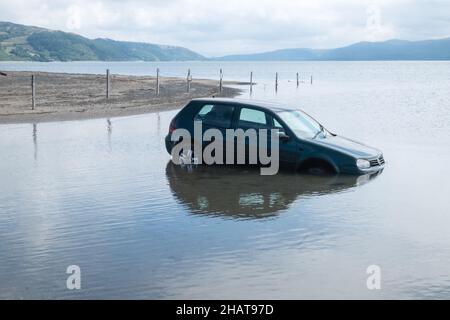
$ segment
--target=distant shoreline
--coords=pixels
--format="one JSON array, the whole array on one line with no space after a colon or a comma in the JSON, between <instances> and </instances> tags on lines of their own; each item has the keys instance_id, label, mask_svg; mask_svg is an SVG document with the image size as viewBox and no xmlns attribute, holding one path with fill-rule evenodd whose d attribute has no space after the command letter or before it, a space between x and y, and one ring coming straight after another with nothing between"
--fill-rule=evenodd
<instances>
[{"instance_id":1,"label":"distant shoreline","mask_svg":"<svg viewBox=\"0 0 450 320\"><path fill-rule=\"evenodd\" d=\"M242 90L228 87L230 85L238 85L243 83L224 81L223 92L219 93L218 80L193 79L190 92L187 94L187 84L186 79L171 77L160 77L160 94L156 95L156 78L147 76L111 75L110 86L110 98L106 100L106 75L60 73L38 72L7 72L7 76L0 76L0 124L48 122L55 121L76 120L134 115L170 110L180 108L190 100L194 98L215 96L228 97L236 97ZM32 111L31 75L35 75L36 107Z\"/></svg>"},{"instance_id":2,"label":"distant shoreline","mask_svg":"<svg viewBox=\"0 0 450 320\"><path fill-rule=\"evenodd\" d=\"M64 63L136 63L150 63L164 65L162 64L179 63L186 63L190 62L197 63L217 63L221 62L230 63L266 63L289 62L293 63L302 62L375 62L450 62L450 58L446 59L403 59L343 59L323 59L319 60L307 59L254 59L236 59L236 60L221 58L209 58L205 60L189 60L183 61L179 60L163 61L128 60L81 60L63 61L59 60L47 61L19 60L0 60L0 64L4 63L5 64L12 63L10 64L31 63L41 64Z\"/></svg>"}]
</instances>

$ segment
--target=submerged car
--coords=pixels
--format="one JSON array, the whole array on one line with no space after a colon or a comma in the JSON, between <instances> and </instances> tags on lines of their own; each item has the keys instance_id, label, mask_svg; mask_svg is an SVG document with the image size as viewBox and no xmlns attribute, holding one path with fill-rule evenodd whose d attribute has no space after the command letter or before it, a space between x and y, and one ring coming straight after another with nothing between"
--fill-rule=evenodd
<instances>
[{"instance_id":1,"label":"submerged car","mask_svg":"<svg viewBox=\"0 0 450 320\"><path fill-rule=\"evenodd\" d=\"M178 113L170 123L169 132L165 139L166 148L170 155L173 148L179 141L172 141L172 133L178 129L185 129L194 136L194 121L202 121L203 130L211 129L217 129L224 133L228 129L261 129L278 129L279 143L279 159L280 165L311 174L366 174L383 170L385 163L382 152L376 149L355 141L337 135L327 130L320 123L303 111L286 107L280 104L223 98L203 98L192 100ZM246 140L246 144L251 143Z\"/></svg>"}]
</instances>

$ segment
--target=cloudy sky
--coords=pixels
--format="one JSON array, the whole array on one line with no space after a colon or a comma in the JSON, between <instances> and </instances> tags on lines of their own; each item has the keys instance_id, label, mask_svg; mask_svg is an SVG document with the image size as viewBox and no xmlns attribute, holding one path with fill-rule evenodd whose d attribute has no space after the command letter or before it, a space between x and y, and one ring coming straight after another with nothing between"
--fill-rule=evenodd
<instances>
[{"instance_id":1,"label":"cloudy sky","mask_svg":"<svg viewBox=\"0 0 450 320\"><path fill-rule=\"evenodd\" d=\"M374 41L396 38L411 40L446 37L450 36L450 0L257 0L111 0L107 1L87 0L0 0L0 21L6 21L74 32L91 38L104 37L120 40L138 41L185 46L207 56L215 56L236 53L246 53L293 47L330 48L365 40Z\"/></svg>"}]
</instances>

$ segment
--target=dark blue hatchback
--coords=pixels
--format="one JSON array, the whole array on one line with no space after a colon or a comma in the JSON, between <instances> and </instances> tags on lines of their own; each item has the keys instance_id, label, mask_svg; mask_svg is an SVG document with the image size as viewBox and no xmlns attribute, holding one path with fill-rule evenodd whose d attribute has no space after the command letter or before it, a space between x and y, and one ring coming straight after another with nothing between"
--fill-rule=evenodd
<instances>
[{"instance_id":1,"label":"dark blue hatchback","mask_svg":"<svg viewBox=\"0 0 450 320\"><path fill-rule=\"evenodd\" d=\"M279 133L279 156L280 164L294 168L303 172L314 174L336 173L359 174L373 173L383 169L385 163L382 152L376 149L332 133L326 129L318 122L303 111L290 109L277 104L272 103L220 98L204 98L191 100L175 117L170 124L169 132L165 140L167 151L171 154L172 149L176 143L171 140L171 133L177 129L187 129L194 137L194 121L202 121L203 130L214 128L224 132L228 129L277 129Z\"/></svg>"}]
</instances>

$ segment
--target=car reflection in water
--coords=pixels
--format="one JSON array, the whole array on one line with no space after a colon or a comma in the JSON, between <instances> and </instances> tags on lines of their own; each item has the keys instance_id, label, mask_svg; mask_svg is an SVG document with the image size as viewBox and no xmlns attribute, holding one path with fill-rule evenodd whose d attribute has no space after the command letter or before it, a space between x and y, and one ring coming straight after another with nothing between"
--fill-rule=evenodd
<instances>
[{"instance_id":1,"label":"car reflection in water","mask_svg":"<svg viewBox=\"0 0 450 320\"><path fill-rule=\"evenodd\" d=\"M188 207L192 213L239 219L257 219L277 216L280 211L287 209L299 197L318 196L335 193L342 192L369 182L382 173L381 172L359 176L348 175L319 176L295 174L291 172L281 172L273 176L261 176L259 169L250 167L222 166L191 166L175 165L170 161L166 167L166 175L172 192L175 198Z\"/></svg>"}]
</instances>

